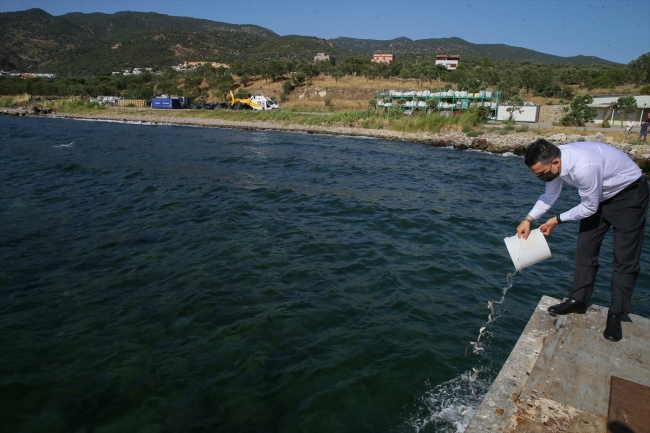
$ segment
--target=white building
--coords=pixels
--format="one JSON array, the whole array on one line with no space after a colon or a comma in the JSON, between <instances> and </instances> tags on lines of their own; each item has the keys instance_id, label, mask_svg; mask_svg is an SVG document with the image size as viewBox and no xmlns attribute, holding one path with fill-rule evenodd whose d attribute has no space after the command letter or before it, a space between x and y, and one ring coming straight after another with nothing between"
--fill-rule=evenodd
<instances>
[{"instance_id":1,"label":"white building","mask_svg":"<svg viewBox=\"0 0 650 433\"><path fill-rule=\"evenodd\" d=\"M594 96L592 104L589 104L589 107L596 109L597 114L594 123L599 124L603 122L605 116L609 110L610 104L616 102L620 96L631 96L629 95L608 95L606 96ZM637 103L637 108L636 112L626 114L622 123L626 123L628 118L631 118L638 126L642 121L642 119L647 120L650 112L650 95L633 95ZM610 125L621 125L620 111L615 109L608 118Z\"/></svg>"},{"instance_id":2,"label":"white building","mask_svg":"<svg viewBox=\"0 0 650 433\"><path fill-rule=\"evenodd\" d=\"M438 65L440 64L445 66L449 70L454 70L458 68L459 63L460 59L460 55L456 54L451 55L449 54L437 54L435 64Z\"/></svg>"},{"instance_id":3,"label":"white building","mask_svg":"<svg viewBox=\"0 0 650 433\"><path fill-rule=\"evenodd\" d=\"M329 61L333 66L335 63L335 58L331 57L332 56L325 54L327 53L318 53L316 54L318 55L314 56L314 62L321 61Z\"/></svg>"},{"instance_id":4,"label":"white building","mask_svg":"<svg viewBox=\"0 0 650 433\"><path fill-rule=\"evenodd\" d=\"M499 104L497 111L497 120L504 121L511 118L517 122L529 122L534 123L539 121L539 115L540 107L533 103L526 103L522 106L516 106L505 104Z\"/></svg>"}]
</instances>

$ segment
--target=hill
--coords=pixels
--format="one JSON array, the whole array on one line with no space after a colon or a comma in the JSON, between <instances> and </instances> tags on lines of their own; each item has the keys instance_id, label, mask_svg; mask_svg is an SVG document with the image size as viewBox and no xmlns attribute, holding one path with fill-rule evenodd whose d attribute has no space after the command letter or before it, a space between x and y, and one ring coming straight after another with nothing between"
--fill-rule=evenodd
<instances>
[{"instance_id":1,"label":"hill","mask_svg":"<svg viewBox=\"0 0 650 433\"><path fill-rule=\"evenodd\" d=\"M388 52L398 55L423 55L428 58L440 53L449 53L465 55L476 57L489 57L497 60L523 62L551 64L584 65L597 65L608 66L617 65L617 63L591 56L580 56L564 57L547 54L528 49L501 44L474 44L457 37L433 39L412 40L406 37L402 37L390 40L371 40L340 37L329 41L341 48L353 51L356 53L369 56L376 52Z\"/></svg>"},{"instance_id":2,"label":"hill","mask_svg":"<svg viewBox=\"0 0 650 433\"><path fill-rule=\"evenodd\" d=\"M294 60L311 60L316 52L325 52L339 59L355 55L369 56L378 51L389 51L399 56L402 61L413 61L417 58L433 58L436 53L451 52L467 56L482 57L521 62L584 65L617 65L612 62L594 57L560 57L502 44L473 44L458 38L428 39L414 41L404 37L386 41L356 39L343 37L330 40L307 36L280 36L271 30L255 25L238 25L186 17L175 17L157 13L119 12L114 14L94 13L71 13L54 17L41 9L32 9L24 11L0 13L0 69L80 75L102 73L135 67L163 68L187 61L203 60L230 63L236 60L265 60L273 58L288 58Z\"/></svg>"},{"instance_id":3,"label":"hill","mask_svg":"<svg viewBox=\"0 0 650 433\"><path fill-rule=\"evenodd\" d=\"M122 12L114 14L94 13L90 14L72 13L60 16L53 16L40 9L31 9L27 11L0 13L0 67L5 70L64 72L70 70L77 74L103 72L124 67L142 66L161 67L174 65L186 60L208 60L231 61L238 52L251 50L268 38L280 38L277 34L268 29L253 25L236 25L186 17L174 17L156 13Z\"/></svg>"}]
</instances>

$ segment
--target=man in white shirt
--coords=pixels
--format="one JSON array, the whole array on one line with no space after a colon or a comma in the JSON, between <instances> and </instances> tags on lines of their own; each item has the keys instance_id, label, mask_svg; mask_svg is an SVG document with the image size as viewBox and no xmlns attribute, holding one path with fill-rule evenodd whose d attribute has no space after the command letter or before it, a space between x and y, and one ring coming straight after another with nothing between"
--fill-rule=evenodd
<instances>
[{"instance_id":1,"label":"man in white shirt","mask_svg":"<svg viewBox=\"0 0 650 433\"><path fill-rule=\"evenodd\" d=\"M550 307L549 312L556 314L585 313L593 288L599 264L598 259L601 243L610 226L614 226L614 259L612 263L611 291L612 299L603 336L610 341L618 341L623 337L620 321L621 314L633 312L631 298L635 282L640 270L639 263L642 247L648 202L648 186L639 167L624 153L603 143L579 142L558 147L540 138L528 147L524 162L539 179L547 182L545 193L541 195L531 211L517 228L518 236L528 238L531 222L540 217L552 207L562 190L562 182L577 187L581 198L580 204L551 218L539 228L547 237L557 225L565 222L579 220L580 224L577 246L573 288L568 300Z\"/></svg>"},{"instance_id":2,"label":"man in white shirt","mask_svg":"<svg viewBox=\"0 0 650 433\"><path fill-rule=\"evenodd\" d=\"M628 118L628 120L626 126L626 138L629 138L633 127L634 125L634 123L631 118Z\"/></svg>"}]
</instances>

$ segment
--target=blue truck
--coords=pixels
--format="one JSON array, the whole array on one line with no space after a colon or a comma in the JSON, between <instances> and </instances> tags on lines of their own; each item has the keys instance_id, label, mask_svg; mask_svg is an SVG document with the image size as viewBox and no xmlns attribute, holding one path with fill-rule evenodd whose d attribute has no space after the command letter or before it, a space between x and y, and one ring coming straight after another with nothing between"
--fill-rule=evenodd
<instances>
[{"instance_id":1,"label":"blue truck","mask_svg":"<svg viewBox=\"0 0 650 433\"><path fill-rule=\"evenodd\" d=\"M189 98L180 96L171 96L163 95L160 97L152 98L151 103L152 109L179 109L184 108L190 104L191 102Z\"/></svg>"}]
</instances>

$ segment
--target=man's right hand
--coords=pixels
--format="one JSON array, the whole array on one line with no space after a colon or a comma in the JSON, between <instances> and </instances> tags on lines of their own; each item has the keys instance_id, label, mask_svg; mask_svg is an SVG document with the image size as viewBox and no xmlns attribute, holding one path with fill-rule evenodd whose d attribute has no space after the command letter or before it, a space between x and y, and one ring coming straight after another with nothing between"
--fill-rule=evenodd
<instances>
[{"instance_id":1,"label":"man's right hand","mask_svg":"<svg viewBox=\"0 0 650 433\"><path fill-rule=\"evenodd\" d=\"M519 225L517 228L517 234L518 238L524 237L523 238L525 241L528 237L530 232L530 227L531 223L527 220L523 220Z\"/></svg>"}]
</instances>

